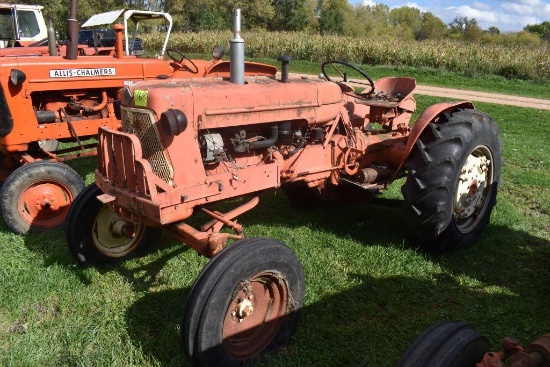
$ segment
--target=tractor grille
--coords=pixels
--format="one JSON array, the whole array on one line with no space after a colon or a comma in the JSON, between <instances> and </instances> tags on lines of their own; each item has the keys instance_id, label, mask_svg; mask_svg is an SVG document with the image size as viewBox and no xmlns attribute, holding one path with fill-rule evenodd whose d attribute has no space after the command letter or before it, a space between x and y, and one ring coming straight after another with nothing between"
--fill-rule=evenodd
<instances>
[{"instance_id":1,"label":"tractor grille","mask_svg":"<svg viewBox=\"0 0 550 367\"><path fill-rule=\"evenodd\" d=\"M168 152L164 151L160 142L160 137L157 128L154 115L152 111L140 109L121 107L121 115L124 131L136 135L141 144L143 154L143 158L149 162L154 173L164 181L171 185L173 180L173 167Z\"/></svg>"}]
</instances>

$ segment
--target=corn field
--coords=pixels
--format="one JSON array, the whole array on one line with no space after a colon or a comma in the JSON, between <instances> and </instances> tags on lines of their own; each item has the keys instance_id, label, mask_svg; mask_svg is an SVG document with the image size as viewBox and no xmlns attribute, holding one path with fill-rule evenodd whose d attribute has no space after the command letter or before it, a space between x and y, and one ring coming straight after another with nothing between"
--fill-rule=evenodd
<instances>
[{"instance_id":1,"label":"corn field","mask_svg":"<svg viewBox=\"0 0 550 367\"><path fill-rule=\"evenodd\" d=\"M450 71L469 74L491 74L513 79L535 80L544 81L550 80L550 47L546 44L540 47L524 46L508 46L485 44L469 44L451 40L429 41L418 42L379 38L373 39L314 35L303 33L275 33L259 31L243 33L247 58L275 58L282 54L290 54L296 59L319 62L331 59L337 59L359 64L443 69ZM197 33L173 33L168 47L189 53L209 54L215 45L221 45L228 51L229 45L228 40L232 38L232 33L227 31L213 31ZM143 38L146 48L160 50L164 39L162 34L149 34Z\"/></svg>"}]
</instances>

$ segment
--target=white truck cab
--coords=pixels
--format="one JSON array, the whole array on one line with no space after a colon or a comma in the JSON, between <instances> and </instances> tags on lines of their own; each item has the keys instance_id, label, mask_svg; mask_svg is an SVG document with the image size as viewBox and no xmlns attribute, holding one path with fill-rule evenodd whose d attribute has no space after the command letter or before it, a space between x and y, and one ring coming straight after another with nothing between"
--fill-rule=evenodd
<instances>
[{"instance_id":1,"label":"white truck cab","mask_svg":"<svg viewBox=\"0 0 550 367\"><path fill-rule=\"evenodd\" d=\"M12 4L0 3L0 48L12 46L27 46L41 40L47 38L47 29L42 12L43 6L35 5Z\"/></svg>"}]
</instances>

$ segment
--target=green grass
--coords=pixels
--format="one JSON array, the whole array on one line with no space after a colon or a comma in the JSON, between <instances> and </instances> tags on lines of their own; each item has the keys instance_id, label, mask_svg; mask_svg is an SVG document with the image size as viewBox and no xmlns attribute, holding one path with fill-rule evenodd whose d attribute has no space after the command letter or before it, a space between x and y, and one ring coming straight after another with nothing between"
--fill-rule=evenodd
<instances>
[{"instance_id":1,"label":"green grass","mask_svg":"<svg viewBox=\"0 0 550 367\"><path fill-rule=\"evenodd\" d=\"M410 343L430 324L444 319L469 322L490 339L494 350L499 350L502 337L513 334L524 345L549 332L548 316L550 253L550 152L548 146L550 112L480 103L477 107L493 116L500 126L504 149L503 179L491 224L477 243L470 248L438 256L418 252L408 246L399 211L400 182L395 183L384 195L386 205L331 204L315 212L303 212L292 207L281 192L264 192L259 206L239 219L246 227L246 235L274 237L287 243L303 262L307 281L306 300L301 322L289 346L258 363L263 366L393 366ZM23 236L13 235L0 221L0 366L187 366L179 341L179 325L188 291L207 260L166 235L143 256L123 263L98 268L78 266L68 252L62 232ZM95 158L69 162L91 183ZM442 99L417 96L419 111Z\"/></svg>"}]
</instances>

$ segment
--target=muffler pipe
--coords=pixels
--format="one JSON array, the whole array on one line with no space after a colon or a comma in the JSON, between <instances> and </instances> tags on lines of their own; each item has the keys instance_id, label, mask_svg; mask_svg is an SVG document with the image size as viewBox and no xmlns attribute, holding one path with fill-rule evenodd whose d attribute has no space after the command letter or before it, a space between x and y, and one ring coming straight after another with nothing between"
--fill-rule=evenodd
<instances>
[{"instance_id":1,"label":"muffler pipe","mask_svg":"<svg viewBox=\"0 0 550 367\"><path fill-rule=\"evenodd\" d=\"M49 55L52 56L57 56L56 40L54 26L53 27L53 22L51 18L48 19L47 28L48 45Z\"/></svg>"},{"instance_id":2,"label":"muffler pipe","mask_svg":"<svg viewBox=\"0 0 550 367\"><path fill-rule=\"evenodd\" d=\"M67 21L67 47L66 54L65 58L71 60L76 60L78 55L78 38L79 26L77 18L76 20L77 12L77 0L71 0L71 6L70 17Z\"/></svg>"},{"instance_id":3,"label":"muffler pipe","mask_svg":"<svg viewBox=\"0 0 550 367\"><path fill-rule=\"evenodd\" d=\"M230 41L230 81L235 84L244 85L244 41L241 36L241 9L234 9L234 37Z\"/></svg>"}]
</instances>

